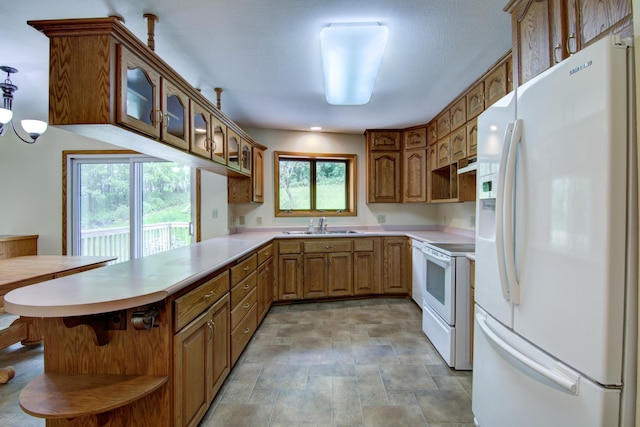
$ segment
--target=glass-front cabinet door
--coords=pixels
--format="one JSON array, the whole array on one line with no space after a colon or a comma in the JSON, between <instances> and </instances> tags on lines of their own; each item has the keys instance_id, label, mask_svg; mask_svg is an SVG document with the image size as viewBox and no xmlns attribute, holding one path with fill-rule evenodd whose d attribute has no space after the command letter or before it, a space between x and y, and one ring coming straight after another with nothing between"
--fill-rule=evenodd
<instances>
[{"instance_id":1,"label":"glass-front cabinet door","mask_svg":"<svg viewBox=\"0 0 640 427\"><path fill-rule=\"evenodd\" d=\"M241 139L235 131L228 129L227 142L227 148L228 160L227 164L230 168L238 170L240 169L240 143Z\"/></svg>"},{"instance_id":2,"label":"glass-front cabinet door","mask_svg":"<svg viewBox=\"0 0 640 427\"><path fill-rule=\"evenodd\" d=\"M147 64L121 45L119 45L119 67L120 71L119 78L119 107L117 111L117 119L120 124L127 126L156 138L160 137L160 125L162 117L162 112L160 108L160 76Z\"/></svg>"},{"instance_id":3,"label":"glass-front cabinet door","mask_svg":"<svg viewBox=\"0 0 640 427\"><path fill-rule=\"evenodd\" d=\"M252 152L251 150L252 146L245 140L241 138L241 151L240 166L240 170L248 174L251 174Z\"/></svg>"},{"instance_id":4,"label":"glass-front cabinet door","mask_svg":"<svg viewBox=\"0 0 640 427\"><path fill-rule=\"evenodd\" d=\"M180 90L174 85L166 79L162 79L162 114L161 137L162 141L166 142L178 148L185 150L189 150L189 134L188 130L189 116L188 112L189 98Z\"/></svg>"},{"instance_id":5,"label":"glass-front cabinet door","mask_svg":"<svg viewBox=\"0 0 640 427\"><path fill-rule=\"evenodd\" d=\"M209 159L211 158L211 118L210 113L198 104L192 101L191 106L191 152Z\"/></svg>"},{"instance_id":6,"label":"glass-front cabinet door","mask_svg":"<svg viewBox=\"0 0 640 427\"><path fill-rule=\"evenodd\" d=\"M227 165L227 146L226 137L227 127L221 121L216 118L212 116L212 131L213 137L212 160Z\"/></svg>"}]
</instances>

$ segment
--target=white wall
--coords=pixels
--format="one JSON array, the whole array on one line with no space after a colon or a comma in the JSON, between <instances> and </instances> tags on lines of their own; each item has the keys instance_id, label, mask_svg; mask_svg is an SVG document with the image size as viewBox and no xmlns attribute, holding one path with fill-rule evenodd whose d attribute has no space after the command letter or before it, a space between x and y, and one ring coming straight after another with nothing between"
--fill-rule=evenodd
<instances>
[{"instance_id":1,"label":"white wall","mask_svg":"<svg viewBox=\"0 0 640 427\"><path fill-rule=\"evenodd\" d=\"M13 234L38 234L38 253L42 255L55 255L62 254L62 150L113 150L119 147L52 127L47 132L33 145L22 143L9 128L4 137L0 137L0 235ZM228 234L227 181L226 177L202 171L202 206L210 215L203 215L201 227L203 239ZM210 213L214 205L219 211L218 219L212 219Z\"/></svg>"},{"instance_id":2,"label":"white wall","mask_svg":"<svg viewBox=\"0 0 640 427\"><path fill-rule=\"evenodd\" d=\"M307 226L310 218L274 218L274 200L273 171L275 151L289 151L315 153L357 154L358 183L357 188L357 217L329 217L329 224L344 226L355 225L378 226L378 215L385 215L385 225L426 225L439 224L438 206L423 203L407 204L366 204L365 176L366 172L365 139L363 135L314 132L303 132L267 129L245 129L255 140L268 147L265 156L264 176L265 186L264 190L265 200L263 204L240 204L231 206L232 215L245 217L245 226L250 228L290 226ZM260 217L262 224L257 224Z\"/></svg>"}]
</instances>

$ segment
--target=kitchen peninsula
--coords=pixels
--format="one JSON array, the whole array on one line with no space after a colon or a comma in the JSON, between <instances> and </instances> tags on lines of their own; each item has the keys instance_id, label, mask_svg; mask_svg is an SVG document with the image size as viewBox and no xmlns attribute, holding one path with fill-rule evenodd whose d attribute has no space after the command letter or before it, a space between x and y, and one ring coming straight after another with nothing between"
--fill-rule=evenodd
<instances>
[{"instance_id":1,"label":"kitchen peninsula","mask_svg":"<svg viewBox=\"0 0 640 427\"><path fill-rule=\"evenodd\" d=\"M43 317L45 373L29 383L21 393L20 404L28 414L48 419L48 426L107 426L139 424L143 419L147 426L194 425L201 419L230 370L255 331L263 313L270 303L269 294L279 300L277 289L278 266L272 267L280 244L296 242L350 242L395 240L405 239L407 253L409 237L427 241L472 242L473 236L426 230L407 232L370 231L351 235L285 235L280 232L243 233L209 240L167 252L15 290L6 296L5 308L13 314ZM265 297L259 296L265 286L272 289ZM343 250L353 255L357 243ZM404 296L411 291L407 285Z\"/></svg>"}]
</instances>

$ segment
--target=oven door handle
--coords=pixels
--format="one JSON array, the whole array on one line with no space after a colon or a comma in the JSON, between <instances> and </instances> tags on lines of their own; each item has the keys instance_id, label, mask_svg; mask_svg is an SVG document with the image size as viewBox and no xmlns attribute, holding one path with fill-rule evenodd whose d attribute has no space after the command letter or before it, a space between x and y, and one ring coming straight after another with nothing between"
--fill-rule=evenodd
<instances>
[{"instance_id":1,"label":"oven door handle","mask_svg":"<svg viewBox=\"0 0 640 427\"><path fill-rule=\"evenodd\" d=\"M427 252L423 252L428 262L432 262L437 265L445 269L449 268L451 264L451 262L448 258L446 259L440 258L433 255Z\"/></svg>"}]
</instances>

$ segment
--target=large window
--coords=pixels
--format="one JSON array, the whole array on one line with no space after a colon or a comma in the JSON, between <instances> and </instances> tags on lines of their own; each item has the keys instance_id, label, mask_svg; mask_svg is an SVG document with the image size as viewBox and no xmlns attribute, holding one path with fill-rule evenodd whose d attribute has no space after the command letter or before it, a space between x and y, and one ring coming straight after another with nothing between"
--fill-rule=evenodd
<instances>
[{"instance_id":1,"label":"large window","mask_svg":"<svg viewBox=\"0 0 640 427\"><path fill-rule=\"evenodd\" d=\"M275 194L275 216L325 216L356 215L356 155L301 154L282 152L275 152L274 182Z\"/></svg>"},{"instance_id":2,"label":"large window","mask_svg":"<svg viewBox=\"0 0 640 427\"><path fill-rule=\"evenodd\" d=\"M120 262L153 254L182 246L192 244L193 217L192 173L191 168L141 155L129 154L65 154L67 199L66 204L66 253L77 255L117 256Z\"/></svg>"}]
</instances>

